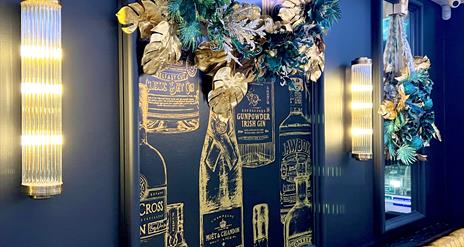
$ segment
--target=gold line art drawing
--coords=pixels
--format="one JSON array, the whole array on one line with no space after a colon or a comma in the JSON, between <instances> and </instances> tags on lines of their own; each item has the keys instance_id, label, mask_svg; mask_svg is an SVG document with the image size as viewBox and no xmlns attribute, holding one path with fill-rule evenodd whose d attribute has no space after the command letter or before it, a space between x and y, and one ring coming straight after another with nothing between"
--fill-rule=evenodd
<instances>
[{"instance_id":1,"label":"gold line art drawing","mask_svg":"<svg viewBox=\"0 0 464 247\"><path fill-rule=\"evenodd\" d=\"M140 148L140 192L140 213L141 221L140 230L141 246L164 246L164 235L166 231L166 215L167 193L167 183L166 164L163 157L159 151L151 145L150 146L146 138L141 139Z\"/></svg>"},{"instance_id":2,"label":"gold line art drawing","mask_svg":"<svg viewBox=\"0 0 464 247\"><path fill-rule=\"evenodd\" d=\"M204 247L217 246L232 247L243 246L243 242L242 181L242 170L232 117L224 119L219 115L210 110L210 117L209 124L201 158L200 171L200 246Z\"/></svg>"},{"instance_id":3,"label":"gold line art drawing","mask_svg":"<svg viewBox=\"0 0 464 247\"><path fill-rule=\"evenodd\" d=\"M310 183L310 176L306 176L304 169L298 168L299 172L295 179L297 198L295 203L288 213L285 218L284 230L285 234L284 239L285 247L307 247L312 246L313 220L313 213L312 206L307 196L307 188Z\"/></svg>"},{"instance_id":4,"label":"gold line art drawing","mask_svg":"<svg viewBox=\"0 0 464 247\"><path fill-rule=\"evenodd\" d=\"M199 128L199 77L197 68L189 65L184 60L177 63L169 65L159 70L155 75L144 75L140 77L139 82L140 102L144 117L143 120L143 125L148 133L173 134L183 133L195 131Z\"/></svg>"},{"instance_id":5,"label":"gold line art drawing","mask_svg":"<svg viewBox=\"0 0 464 247\"><path fill-rule=\"evenodd\" d=\"M199 176L200 214L200 247L244 247L243 224L243 196L242 165L235 130L234 108L243 98L247 89L247 83L243 81L243 75L231 75L231 69L227 67L219 70L213 80L213 89L208 96L210 108L209 122L201 156Z\"/></svg>"},{"instance_id":6,"label":"gold line art drawing","mask_svg":"<svg viewBox=\"0 0 464 247\"><path fill-rule=\"evenodd\" d=\"M237 137L243 166L247 168L255 168L271 164L275 159L275 116L274 93L274 84L269 82L255 82L249 84L249 88L245 98L241 102L235 109L236 115L236 121Z\"/></svg>"},{"instance_id":7,"label":"gold line art drawing","mask_svg":"<svg viewBox=\"0 0 464 247\"><path fill-rule=\"evenodd\" d=\"M171 204L167 205L167 223L165 239L165 247L188 247L184 234L184 203L177 203L175 204Z\"/></svg>"},{"instance_id":8,"label":"gold line art drawing","mask_svg":"<svg viewBox=\"0 0 464 247\"><path fill-rule=\"evenodd\" d=\"M311 155L311 125L310 121L303 113L304 80L300 78L292 78L294 87L289 87L290 99L290 108L289 115L282 122L279 127L279 144L281 153L280 168L280 204L281 222L284 223L286 215L297 201L295 178L297 175L297 169L300 168L304 170L306 176L311 176L312 172ZM308 185L308 192L311 193L311 189Z\"/></svg>"},{"instance_id":9,"label":"gold line art drawing","mask_svg":"<svg viewBox=\"0 0 464 247\"><path fill-rule=\"evenodd\" d=\"M253 246L256 247L268 247L269 222L269 209L268 204L258 204L253 207Z\"/></svg>"},{"instance_id":10,"label":"gold line art drawing","mask_svg":"<svg viewBox=\"0 0 464 247\"><path fill-rule=\"evenodd\" d=\"M139 108L141 115L139 122L139 127L140 142L139 146L140 168L140 236L142 247L155 246L164 246L167 220L166 210L167 204L167 166L163 155L151 144L149 139L152 138L152 134L147 131L148 127L148 105L143 103L148 101L149 96L148 92L149 90L147 86L143 84L139 84Z\"/></svg>"}]
</instances>

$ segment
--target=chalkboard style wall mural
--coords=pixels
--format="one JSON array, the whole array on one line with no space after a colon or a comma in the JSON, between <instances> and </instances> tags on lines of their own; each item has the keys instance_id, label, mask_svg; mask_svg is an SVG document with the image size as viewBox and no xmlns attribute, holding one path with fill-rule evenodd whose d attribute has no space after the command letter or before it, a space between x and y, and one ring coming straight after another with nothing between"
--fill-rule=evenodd
<instances>
[{"instance_id":1,"label":"chalkboard style wall mural","mask_svg":"<svg viewBox=\"0 0 464 247\"><path fill-rule=\"evenodd\" d=\"M139 134L140 174L140 242L142 246L200 246L204 247L273 246L314 246L314 222L312 174L312 125L308 112L310 101L309 83L318 81L323 72L325 47L323 37L334 22L340 17L338 0L316 0L312 1L292 0L264 0L257 5L243 2L182 0L144 0L122 7L117 15L123 31L130 34L138 30L139 80Z\"/></svg>"}]
</instances>

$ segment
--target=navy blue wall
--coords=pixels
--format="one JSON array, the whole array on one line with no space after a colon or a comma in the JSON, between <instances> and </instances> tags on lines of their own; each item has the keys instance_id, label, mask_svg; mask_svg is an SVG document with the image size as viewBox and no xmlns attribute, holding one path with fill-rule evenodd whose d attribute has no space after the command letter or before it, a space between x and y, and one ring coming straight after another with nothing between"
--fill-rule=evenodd
<instances>
[{"instance_id":1,"label":"navy blue wall","mask_svg":"<svg viewBox=\"0 0 464 247\"><path fill-rule=\"evenodd\" d=\"M464 226L464 214L463 207L464 203L463 182L464 167L462 158L464 134L463 125L464 127L464 104L462 100L464 91L464 64L463 60L464 56L464 8L453 10L453 16L451 20L447 22L445 27L446 33L445 44L446 66L443 72L446 80L444 100L446 105L445 111L446 121L445 130L446 128L446 143L445 163L447 167L447 187L450 205L449 217L453 223L460 226Z\"/></svg>"},{"instance_id":2,"label":"navy blue wall","mask_svg":"<svg viewBox=\"0 0 464 247\"><path fill-rule=\"evenodd\" d=\"M324 81L325 145L325 156L324 173L322 177L322 207L335 208L335 212L327 209L323 210L322 230L324 246L360 246L364 243L371 241L373 237L373 162L358 162L351 158L346 140L350 140L349 123L346 114L349 110L345 93L348 89L348 85L345 85L345 69L353 59L363 56L371 57L371 0L356 0L354 1L341 1L342 18L329 33L326 40L327 45L326 64L326 69Z\"/></svg>"},{"instance_id":3,"label":"navy blue wall","mask_svg":"<svg viewBox=\"0 0 464 247\"><path fill-rule=\"evenodd\" d=\"M19 193L21 168L19 148L8 150L0 148L0 156L9 158L0 160L0 246L80 247L85 246L111 247L118 246L119 182L118 60L117 29L114 14L117 8L117 0L82 1L63 0L63 13L64 85L63 112L64 140L63 164L64 194L50 200L34 201ZM7 80L5 76L1 77L1 92L8 88L10 93L8 100L2 108L8 107L8 103L12 103L14 110L7 113L2 112L2 129L6 125L11 125L17 135L11 135L10 145L19 147L19 89L19 65L18 60L19 48L20 12L18 0L2 0L0 4L0 25L1 54L11 52L11 62L1 60L2 70L10 69L12 80Z\"/></svg>"}]
</instances>

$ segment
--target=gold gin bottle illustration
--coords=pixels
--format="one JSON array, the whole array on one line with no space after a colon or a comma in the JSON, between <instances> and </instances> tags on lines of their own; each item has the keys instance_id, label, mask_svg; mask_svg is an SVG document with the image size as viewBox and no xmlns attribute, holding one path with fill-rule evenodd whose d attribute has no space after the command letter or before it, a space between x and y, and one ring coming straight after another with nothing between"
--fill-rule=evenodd
<instances>
[{"instance_id":1,"label":"gold gin bottle illustration","mask_svg":"<svg viewBox=\"0 0 464 247\"><path fill-rule=\"evenodd\" d=\"M200 247L243 247L243 210L242 165L235 131L234 108L240 101L246 92L247 86L243 74L238 73L232 76L230 68L226 67L219 70L216 74L213 81L213 89L208 96L210 108L209 122L201 156L199 175L200 219Z\"/></svg>"},{"instance_id":2,"label":"gold gin bottle illustration","mask_svg":"<svg viewBox=\"0 0 464 247\"><path fill-rule=\"evenodd\" d=\"M164 246L164 235L166 231L166 215L167 193L167 168L165 160L161 153L150 143L151 134L146 131L147 105L142 103L147 100L148 95L146 87L141 87L139 95L140 129L139 128L140 140L139 150L140 160L140 235L142 247Z\"/></svg>"},{"instance_id":3,"label":"gold gin bottle illustration","mask_svg":"<svg viewBox=\"0 0 464 247\"><path fill-rule=\"evenodd\" d=\"M184 235L184 220L183 203L178 203L174 204L167 205L167 226L165 242L165 247L188 247Z\"/></svg>"},{"instance_id":4,"label":"gold gin bottle illustration","mask_svg":"<svg viewBox=\"0 0 464 247\"><path fill-rule=\"evenodd\" d=\"M279 144L281 153L280 168L280 204L281 222L284 223L285 217L288 212L296 202L296 189L295 178L297 174L297 168L301 165L308 176L311 171L311 124L309 119L303 114L304 84L303 79L299 78L292 78L293 85L289 86L290 100L290 113L284 120L279 127Z\"/></svg>"},{"instance_id":5,"label":"gold gin bottle illustration","mask_svg":"<svg viewBox=\"0 0 464 247\"><path fill-rule=\"evenodd\" d=\"M304 174L302 175L298 175L295 179L297 198L294 206L290 210L286 216L285 221L284 227L285 237L284 236L285 247L307 247L312 246L313 218L313 213L312 206L307 197L307 186L310 177Z\"/></svg>"},{"instance_id":6,"label":"gold gin bottle illustration","mask_svg":"<svg viewBox=\"0 0 464 247\"><path fill-rule=\"evenodd\" d=\"M270 82L263 82L255 81L249 84L248 91L246 95L239 105L235 108L236 116L237 140L238 141L241 158L244 167L250 168L254 168L271 164L275 159L275 147L274 94L274 84Z\"/></svg>"},{"instance_id":7,"label":"gold gin bottle illustration","mask_svg":"<svg viewBox=\"0 0 464 247\"><path fill-rule=\"evenodd\" d=\"M142 102L147 109L147 115L144 124L148 133L163 133L167 134L176 133L183 133L197 130L199 126L199 79L196 67L188 65L185 61L181 61L176 64L171 64L160 70L155 75L144 75L139 78L139 89L145 88L147 94L146 101Z\"/></svg>"},{"instance_id":8,"label":"gold gin bottle illustration","mask_svg":"<svg viewBox=\"0 0 464 247\"><path fill-rule=\"evenodd\" d=\"M142 129L142 135L140 143L140 199L140 230L141 246L145 247L160 246L164 246L164 236L166 229L166 217L167 187L166 164L164 159L160 152L148 142L148 137L143 128Z\"/></svg>"},{"instance_id":9,"label":"gold gin bottle illustration","mask_svg":"<svg viewBox=\"0 0 464 247\"><path fill-rule=\"evenodd\" d=\"M268 247L268 243L269 221L269 209L267 204L258 204L253 207L253 246L256 247Z\"/></svg>"}]
</instances>

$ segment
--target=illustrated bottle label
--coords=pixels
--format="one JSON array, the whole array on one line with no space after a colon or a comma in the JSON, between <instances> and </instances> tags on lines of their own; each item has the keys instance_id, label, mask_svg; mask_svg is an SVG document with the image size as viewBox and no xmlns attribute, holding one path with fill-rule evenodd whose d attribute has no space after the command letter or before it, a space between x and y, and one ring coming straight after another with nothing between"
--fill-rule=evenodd
<instances>
[{"instance_id":1,"label":"illustrated bottle label","mask_svg":"<svg viewBox=\"0 0 464 247\"><path fill-rule=\"evenodd\" d=\"M295 178L298 172L298 167L303 167L307 170L303 172L310 176L311 150L311 145L309 141L310 134L308 132L306 139L303 134L296 138L292 135L288 136L281 136L281 152L282 157L280 170L281 180L281 190L280 194L281 208L281 219L284 223L284 219L289 210L293 207L296 201L296 191Z\"/></svg>"},{"instance_id":2,"label":"illustrated bottle label","mask_svg":"<svg viewBox=\"0 0 464 247\"><path fill-rule=\"evenodd\" d=\"M287 244L287 247L308 247L312 246L312 233L310 232L303 232L289 237Z\"/></svg>"},{"instance_id":3,"label":"illustrated bottle label","mask_svg":"<svg viewBox=\"0 0 464 247\"><path fill-rule=\"evenodd\" d=\"M235 108L236 116L236 126L237 138L242 162L244 167L253 168L271 164L275 159L275 148L274 93L274 83L252 82L249 86L246 96L239 105Z\"/></svg>"},{"instance_id":4,"label":"illustrated bottle label","mask_svg":"<svg viewBox=\"0 0 464 247\"><path fill-rule=\"evenodd\" d=\"M142 174L140 184L141 190L140 211L141 222L140 225L140 236L141 240L148 239L157 235L165 234L166 230L166 206L167 190L166 186L163 186L151 188L148 187L148 183L145 177Z\"/></svg>"},{"instance_id":5,"label":"illustrated bottle label","mask_svg":"<svg viewBox=\"0 0 464 247\"><path fill-rule=\"evenodd\" d=\"M243 241L242 238L242 212L240 207L214 212L203 215L203 247L235 247L242 246Z\"/></svg>"},{"instance_id":6,"label":"illustrated bottle label","mask_svg":"<svg viewBox=\"0 0 464 247\"><path fill-rule=\"evenodd\" d=\"M165 247L186 247L188 246L185 240L184 235L184 222L183 203L177 203L173 204L167 205L167 227L165 243Z\"/></svg>"},{"instance_id":7,"label":"illustrated bottle label","mask_svg":"<svg viewBox=\"0 0 464 247\"><path fill-rule=\"evenodd\" d=\"M199 79L196 67L187 65L182 60L179 63L170 65L159 71L154 75L144 75L140 77L139 85L141 94L146 93L146 97L141 96L141 108L146 110L146 116L143 123L148 133L180 133L193 131L199 128Z\"/></svg>"}]
</instances>

